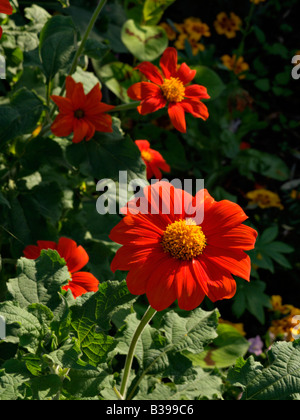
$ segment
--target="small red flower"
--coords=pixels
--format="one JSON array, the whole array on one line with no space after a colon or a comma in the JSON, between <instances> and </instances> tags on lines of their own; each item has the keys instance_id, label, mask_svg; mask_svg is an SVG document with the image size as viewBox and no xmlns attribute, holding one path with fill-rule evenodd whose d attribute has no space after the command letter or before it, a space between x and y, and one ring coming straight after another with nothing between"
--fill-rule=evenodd
<instances>
[{"instance_id":1,"label":"small red flower","mask_svg":"<svg viewBox=\"0 0 300 420\"><path fill-rule=\"evenodd\" d=\"M50 98L55 102L59 109L59 113L51 127L52 132L58 137L67 137L74 132L73 143L78 143L84 140L88 141L92 139L96 131L103 132L112 132L112 117L105 113L115 107L101 102L102 95L99 83L85 96L84 88L82 83L76 83L70 75L66 80L66 98L54 95Z\"/></svg>"},{"instance_id":2,"label":"small red flower","mask_svg":"<svg viewBox=\"0 0 300 420\"><path fill-rule=\"evenodd\" d=\"M141 153L142 158L146 164L147 174L147 178L150 179L154 176L156 179L161 180L162 176L161 170L167 172L171 171L170 167L162 156L159 152L155 150L150 148L150 143L146 140L136 140L135 143L139 149Z\"/></svg>"},{"instance_id":3,"label":"small red flower","mask_svg":"<svg viewBox=\"0 0 300 420\"><path fill-rule=\"evenodd\" d=\"M13 8L10 4L8 0L0 0L0 13L6 14L7 15L11 15L13 12ZM2 34L3 32L1 26L0 28L0 40L2 36Z\"/></svg>"},{"instance_id":4,"label":"small red flower","mask_svg":"<svg viewBox=\"0 0 300 420\"><path fill-rule=\"evenodd\" d=\"M79 271L88 263L89 259L88 255L82 246L77 246L76 242L68 238L62 237L57 244L51 241L38 241L37 246L31 245L26 247L23 253L26 258L34 260L39 258L42 250L52 249L57 251L61 258L65 259L71 277L69 284L63 287L64 291L70 289L75 299L76 298L88 292L96 292L98 289L99 282L91 273Z\"/></svg>"},{"instance_id":5,"label":"small red flower","mask_svg":"<svg viewBox=\"0 0 300 420\"><path fill-rule=\"evenodd\" d=\"M191 70L185 62L178 67L178 57L177 50L172 47L168 47L165 51L160 61L160 66L162 70L162 74L156 66L149 62L144 62L137 66L140 72L143 73L150 82L140 82L133 85L128 89L128 96L132 99L141 101L138 111L142 116L151 113L168 106L168 113L172 123L177 130L184 133L186 132L186 126L185 113L191 113L194 117L206 120L209 116L208 109L200 100L210 98L205 87L198 85L189 85L196 75L196 70Z\"/></svg>"},{"instance_id":6,"label":"small red flower","mask_svg":"<svg viewBox=\"0 0 300 420\"><path fill-rule=\"evenodd\" d=\"M110 233L110 240L123 245L117 252L111 264L112 271L120 270L129 272L127 276L127 285L130 292L135 295L146 294L151 306L158 311L166 309L177 299L180 309L191 310L199 306L206 295L212 301L232 298L236 291L236 283L232 275L240 277L248 281L250 280L251 263L249 256L243 251L253 249L258 232L242 223L248 218L240 206L227 200L216 202L206 190L199 191L194 198L183 190L174 188L170 183L161 181L144 188L144 198L132 199L122 211L126 215ZM204 208L204 219L202 223L197 224L196 219L191 217L198 205Z\"/></svg>"}]
</instances>

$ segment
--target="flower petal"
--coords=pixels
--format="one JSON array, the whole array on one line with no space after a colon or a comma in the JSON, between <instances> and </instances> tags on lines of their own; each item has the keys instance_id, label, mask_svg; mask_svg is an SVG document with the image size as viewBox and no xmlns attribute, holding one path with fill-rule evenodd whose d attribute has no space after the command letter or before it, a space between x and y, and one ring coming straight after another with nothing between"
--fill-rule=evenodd
<instances>
[{"instance_id":1,"label":"flower petal","mask_svg":"<svg viewBox=\"0 0 300 420\"><path fill-rule=\"evenodd\" d=\"M186 133L186 124L184 108L178 103L169 103L168 109L168 113L172 123L176 129L182 133Z\"/></svg>"},{"instance_id":2,"label":"flower petal","mask_svg":"<svg viewBox=\"0 0 300 420\"><path fill-rule=\"evenodd\" d=\"M88 262L89 258L87 253L82 246L77 246L76 242L68 238L62 237L59 241L57 246L57 250L60 256L65 259L69 270L72 274L82 269Z\"/></svg>"},{"instance_id":3,"label":"flower petal","mask_svg":"<svg viewBox=\"0 0 300 420\"><path fill-rule=\"evenodd\" d=\"M175 278L175 282L176 292L179 307L184 310L192 310L201 304L205 296L202 288L199 284L194 275L194 272L192 268L192 263L189 261L181 261L181 262L176 272Z\"/></svg>"},{"instance_id":4,"label":"flower petal","mask_svg":"<svg viewBox=\"0 0 300 420\"><path fill-rule=\"evenodd\" d=\"M73 131L73 124L74 120L73 116L59 114L56 118L51 127L51 130L55 136L60 137L68 137Z\"/></svg>"},{"instance_id":5,"label":"flower petal","mask_svg":"<svg viewBox=\"0 0 300 420\"><path fill-rule=\"evenodd\" d=\"M186 85L192 81L195 77L197 72L194 70L190 69L190 68L186 63L182 63L180 67L177 72L175 77L177 77L181 80L184 85Z\"/></svg>"},{"instance_id":6,"label":"flower petal","mask_svg":"<svg viewBox=\"0 0 300 420\"><path fill-rule=\"evenodd\" d=\"M222 269L215 264L205 258L201 258L200 262L203 268L204 277L204 281L206 281L208 287L208 291L207 295L209 299L213 302L220 300L232 298L236 292L236 283L228 270Z\"/></svg>"},{"instance_id":7,"label":"flower petal","mask_svg":"<svg viewBox=\"0 0 300 420\"><path fill-rule=\"evenodd\" d=\"M161 96L153 97L149 97L141 102L141 104L138 108L139 113L142 115L146 115L157 111L160 109L165 107L167 103L166 99L165 99L162 94Z\"/></svg>"},{"instance_id":8,"label":"flower petal","mask_svg":"<svg viewBox=\"0 0 300 420\"><path fill-rule=\"evenodd\" d=\"M137 66L137 69L144 74L147 79L154 83L158 85L162 85L163 83L163 79L157 67L150 62L146 61Z\"/></svg>"},{"instance_id":9,"label":"flower petal","mask_svg":"<svg viewBox=\"0 0 300 420\"><path fill-rule=\"evenodd\" d=\"M210 99L210 97L207 92L207 88L203 87L205 86L197 85L190 85L185 88L185 97L191 98L206 99Z\"/></svg>"},{"instance_id":10,"label":"flower petal","mask_svg":"<svg viewBox=\"0 0 300 420\"><path fill-rule=\"evenodd\" d=\"M209 117L209 113L207 108L205 104L204 104L198 100L197 100L189 98L184 100L180 103L183 108L186 112L191 113L194 117L198 118L202 118L203 120L207 120Z\"/></svg>"},{"instance_id":11,"label":"flower petal","mask_svg":"<svg viewBox=\"0 0 300 420\"><path fill-rule=\"evenodd\" d=\"M172 47L168 47L164 52L160 61L160 67L161 67L166 78L168 79L171 77L176 77L178 58L178 54L176 49Z\"/></svg>"},{"instance_id":12,"label":"flower petal","mask_svg":"<svg viewBox=\"0 0 300 420\"><path fill-rule=\"evenodd\" d=\"M69 283L69 284L63 287L64 291L70 289L74 297L75 298L76 298L86 293L91 292L97 292L99 287L99 282L96 278L95 276L88 272L80 272L72 274L72 279Z\"/></svg>"},{"instance_id":13,"label":"flower petal","mask_svg":"<svg viewBox=\"0 0 300 420\"><path fill-rule=\"evenodd\" d=\"M155 84L147 82L141 82L133 85L128 89L127 93L130 98L134 100L143 100L153 96L160 97L162 97L162 93L160 87Z\"/></svg>"}]
</instances>

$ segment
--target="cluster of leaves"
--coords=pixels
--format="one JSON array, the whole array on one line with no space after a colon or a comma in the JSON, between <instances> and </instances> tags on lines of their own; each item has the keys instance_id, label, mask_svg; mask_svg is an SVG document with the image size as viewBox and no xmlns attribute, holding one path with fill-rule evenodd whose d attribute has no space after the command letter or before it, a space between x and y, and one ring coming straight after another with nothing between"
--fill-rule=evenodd
<instances>
[{"instance_id":1,"label":"cluster of leaves","mask_svg":"<svg viewBox=\"0 0 300 420\"><path fill-rule=\"evenodd\" d=\"M194 82L206 86L211 97L207 104L211 116L206 123L188 116L188 133L182 135L169 128L163 111L139 119L135 110L122 112L114 119L113 134L98 134L88 143L73 144L67 139L57 139L48 129L55 113L49 95L60 94L66 76L71 70L75 54L97 2L79 0L54 2L49 9L36 5L25 7L13 0L19 11L8 19L0 46L0 54L6 58L6 80L0 83L0 243L0 312L6 320L6 340L0 342L0 399L116 399L113 386L119 387L125 358L136 326L145 310L145 302L129 295L123 273L111 274L110 263L118 247L109 241L108 234L120 219L118 215L99 215L96 210L97 200L96 184L98 180L111 180L118 184L120 171L128 171L127 183L137 178L147 182L145 166L133 140L148 139L153 147L161 152L172 169L171 178L204 178L206 187L216 200L229 199L247 207L245 193L259 184L281 193L285 210L248 208L252 224L260 233L256 248L251 254L253 264L252 281L248 284L237 279L238 290L233 302L218 305L223 316L249 319L266 328L266 312L270 307L270 295L284 293L283 288L273 289L279 279L297 277L297 268L292 272L293 263L299 260L298 240L300 203L290 197L291 190L300 186L296 169L299 155L296 130L299 125L292 94L296 87L290 76L290 56L296 45L292 38L293 26L288 20L278 23L278 34L266 33L261 29L294 8L296 1L271 0L257 9L252 23L241 44L220 42L218 37L207 41L207 49L194 57L188 47L180 53L180 58L198 71ZM274 344L268 355L269 360L244 359L249 348L249 342L230 325L218 324L218 311L206 301L203 309L183 314L175 308L159 314L145 330L137 347L134 370L129 386L129 396L133 399L210 399L233 398L241 391L244 399L299 399L299 342ZM136 63L144 60L156 63L168 44L167 34L159 25L162 19L171 23L179 20L176 0L117 1L110 0L87 41L73 74L75 81L82 81L87 92L100 80L105 103L130 103L126 89L141 78L135 70ZM70 293L61 293L61 287L68 282L69 276L65 263L55 251L46 251L36 262L21 258L24 248L42 239L57 241L62 236L68 236L84 246L90 257L88 268L101 282L98 292L74 300ZM242 82L220 63L219 57L230 50L239 51L250 64L250 70ZM245 1L239 10L246 17L251 2ZM212 25L216 10L205 20ZM294 290L286 295L292 299L298 294ZM241 142L247 142L248 148L242 151Z\"/></svg>"}]
</instances>

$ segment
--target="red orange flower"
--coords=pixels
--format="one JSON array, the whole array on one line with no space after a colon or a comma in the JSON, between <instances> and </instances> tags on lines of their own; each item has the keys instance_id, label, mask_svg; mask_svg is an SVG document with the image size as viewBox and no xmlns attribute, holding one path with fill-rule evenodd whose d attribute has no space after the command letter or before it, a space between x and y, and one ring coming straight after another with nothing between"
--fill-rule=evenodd
<instances>
[{"instance_id":1,"label":"red orange flower","mask_svg":"<svg viewBox=\"0 0 300 420\"><path fill-rule=\"evenodd\" d=\"M159 152L155 150L150 148L150 143L146 140L136 140L135 143L141 152L142 159L143 159L146 165L147 173L147 179L151 179L154 175L156 179L162 180L162 175L161 170L167 172L171 171L170 167L162 156Z\"/></svg>"},{"instance_id":2,"label":"red orange flower","mask_svg":"<svg viewBox=\"0 0 300 420\"><path fill-rule=\"evenodd\" d=\"M8 0L0 0L0 13L6 14L7 15L11 15L13 13L13 9ZM0 28L0 39L1 39L3 31L1 27Z\"/></svg>"},{"instance_id":3,"label":"red orange flower","mask_svg":"<svg viewBox=\"0 0 300 420\"><path fill-rule=\"evenodd\" d=\"M186 126L185 113L191 113L194 117L206 120L209 116L208 109L200 100L210 98L205 87L198 85L189 85L196 75L196 70L191 70L185 62L178 67L178 57L177 50L172 47L168 47L165 51L160 61L161 73L157 67L149 62L143 62L136 67L150 82L140 82L133 85L128 89L128 96L132 99L141 101L138 111L142 116L151 113L168 106L168 113L172 123L177 130L181 132L186 132Z\"/></svg>"},{"instance_id":4,"label":"red orange flower","mask_svg":"<svg viewBox=\"0 0 300 420\"><path fill-rule=\"evenodd\" d=\"M87 141L92 139L96 131L103 132L112 132L112 117L105 113L115 107L101 102L102 95L99 83L86 95L82 83L76 83L72 77L68 76L66 80L66 98L54 95L50 98L55 102L59 109L59 114L52 125L51 129L54 134L59 137L67 137L74 132L73 143L78 143L85 139Z\"/></svg>"},{"instance_id":5,"label":"red orange flower","mask_svg":"<svg viewBox=\"0 0 300 420\"><path fill-rule=\"evenodd\" d=\"M119 270L128 271L127 284L131 293L135 295L146 294L151 306L158 311L163 310L177 300L180 308L188 311L198 307L206 295L213 302L218 300L232 298L236 291L236 283L231 275L237 276L249 281L251 268L250 257L243 251L253 249L257 235L255 230L241 223L248 218L240 206L227 200L216 202L206 190L199 191L195 197L180 189L175 188L167 182L161 181L144 189L144 198L131 200L122 211L126 215L118 225L114 227L110 234L110 239L124 246L117 251L111 265L112 272ZM204 221L197 224L193 215L199 206L204 208ZM153 211L149 212L150 207Z\"/></svg>"},{"instance_id":6,"label":"red orange flower","mask_svg":"<svg viewBox=\"0 0 300 420\"><path fill-rule=\"evenodd\" d=\"M62 237L57 244L51 241L38 241L37 246L33 245L27 246L23 252L26 258L36 260L40 255L42 250L52 249L57 251L61 258L65 259L71 277L69 284L63 287L64 291L70 289L75 299L76 298L88 292L96 292L98 289L99 282L91 273L79 271L88 263L89 259L88 255L82 246L77 246L76 242L68 238Z\"/></svg>"}]
</instances>

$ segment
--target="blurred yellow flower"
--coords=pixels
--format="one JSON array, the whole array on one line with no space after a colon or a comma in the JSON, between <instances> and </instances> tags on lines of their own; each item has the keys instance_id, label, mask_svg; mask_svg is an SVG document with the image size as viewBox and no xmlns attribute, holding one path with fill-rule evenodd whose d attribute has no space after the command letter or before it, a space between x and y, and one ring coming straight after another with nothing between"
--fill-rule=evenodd
<instances>
[{"instance_id":1,"label":"blurred yellow flower","mask_svg":"<svg viewBox=\"0 0 300 420\"><path fill-rule=\"evenodd\" d=\"M278 194L265 189L256 189L258 190L251 191L246 194L247 199L251 202L248 204L257 204L260 208L264 209L272 207L276 207L282 210L284 209L283 205L281 203L280 196L279 198Z\"/></svg>"},{"instance_id":2,"label":"blurred yellow flower","mask_svg":"<svg viewBox=\"0 0 300 420\"><path fill-rule=\"evenodd\" d=\"M299 334L299 322L296 317L300 317L300 309L296 308L291 305L288 305L291 307L289 315L281 319L277 320L273 320L271 326L268 331L273 338L274 339L278 338L283 339L286 341L293 341L295 340L294 336Z\"/></svg>"},{"instance_id":3,"label":"blurred yellow flower","mask_svg":"<svg viewBox=\"0 0 300 420\"><path fill-rule=\"evenodd\" d=\"M239 57L238 59L236 55L231 56L227 55L223 55L220 60L222 60L224 65L230 70L231 70L237 75L239 79L243 79L246 77L243 73L248 70L249 70L249 65L245 62L243 57Z\"/></svg>"},{"instance_id":4,"label":"blurred yellow flower","mask_svg":"<svg viewBox=\"0 0 300 420\"><path fill-rule=\"evenodd\" d=\"M186 19L185 19L184 23L186 32L191 36L191 38L195 40L195 41L199 41L202 37L202 36L209 37L211 36L210 30L208 25L202 22L202 20L198 18L191 17Z\"/></svg>"},{"instance_id":5,"label":"blurred yellow flower","mask_svg":"<svg viewBox=\"0 0 300 420\"><path fill-rule=\"evenodd\" d=\"M219 35L224 35L229 39L233 38L236 36L236 32L240 30L242 25L242 21L235 13L231 12L229 17L225 12L222 12L217 15L216 20L214 24L216 31Z\"/></svg>"},{"instance_id":6,"label":"blurred yellow flower","mask_svg":"<svg viewBox=\"0 0 300 420\"><path fill-rule=\"evenodd\" d=\"M200 43L195 39L191 37L184 33L183 33L181 34L180 34L177 40L174 44L175 47L179 50L184 50L185 48L185 41L187 40L191 46L193 55L198 55L196 54L200 51L204 51L205 50L205 46L201 43Z\"/></svg>"},{"instance_id":7,"label":"blurred yellow flower","mask_svg":"<svg viewBox=\"0 0 300 420\"><path fill-rule=\"evenodd\" d=\"M175 40L177 36L177 34L170 25L164 22L162 22L161 24L160 22L160 27L162 27L166 32L168 39L171 41Z\"/></svg>"},{"instance_id":8,"label":"blurred yellow flower","mask_svg":"<svg viewBox=\"0 0 300 420\"><path fill-rule=\"evenodd\" d=\"M272 296L271 297L271 302L273 311L278 312L285 315L290 313L293 308L293 306L291 305L282 305L282 297L278 295L274 295Z\"/></svg>"},{"instance_id":9,"label":"blurred yellow flower","mask_svg":"<svg viewBox=\"0 0 300 420\"><path fill-rule=\"evenodd\" d=\"M258 4L262 2L265 2L267 0L251 0L249 1L255 4Z\"/></svg>"},{"instance_id":10,"label":"blurred yellow flower","mask_svg":"<svg viewBox=\"0 0 300 420\"><path fill-rule=\"evenodd\" d=\"M32 138L33 138L37 137L40 133L43 127L44 126L40 125L32 132Z\"/></svg>"}]
</instances>

